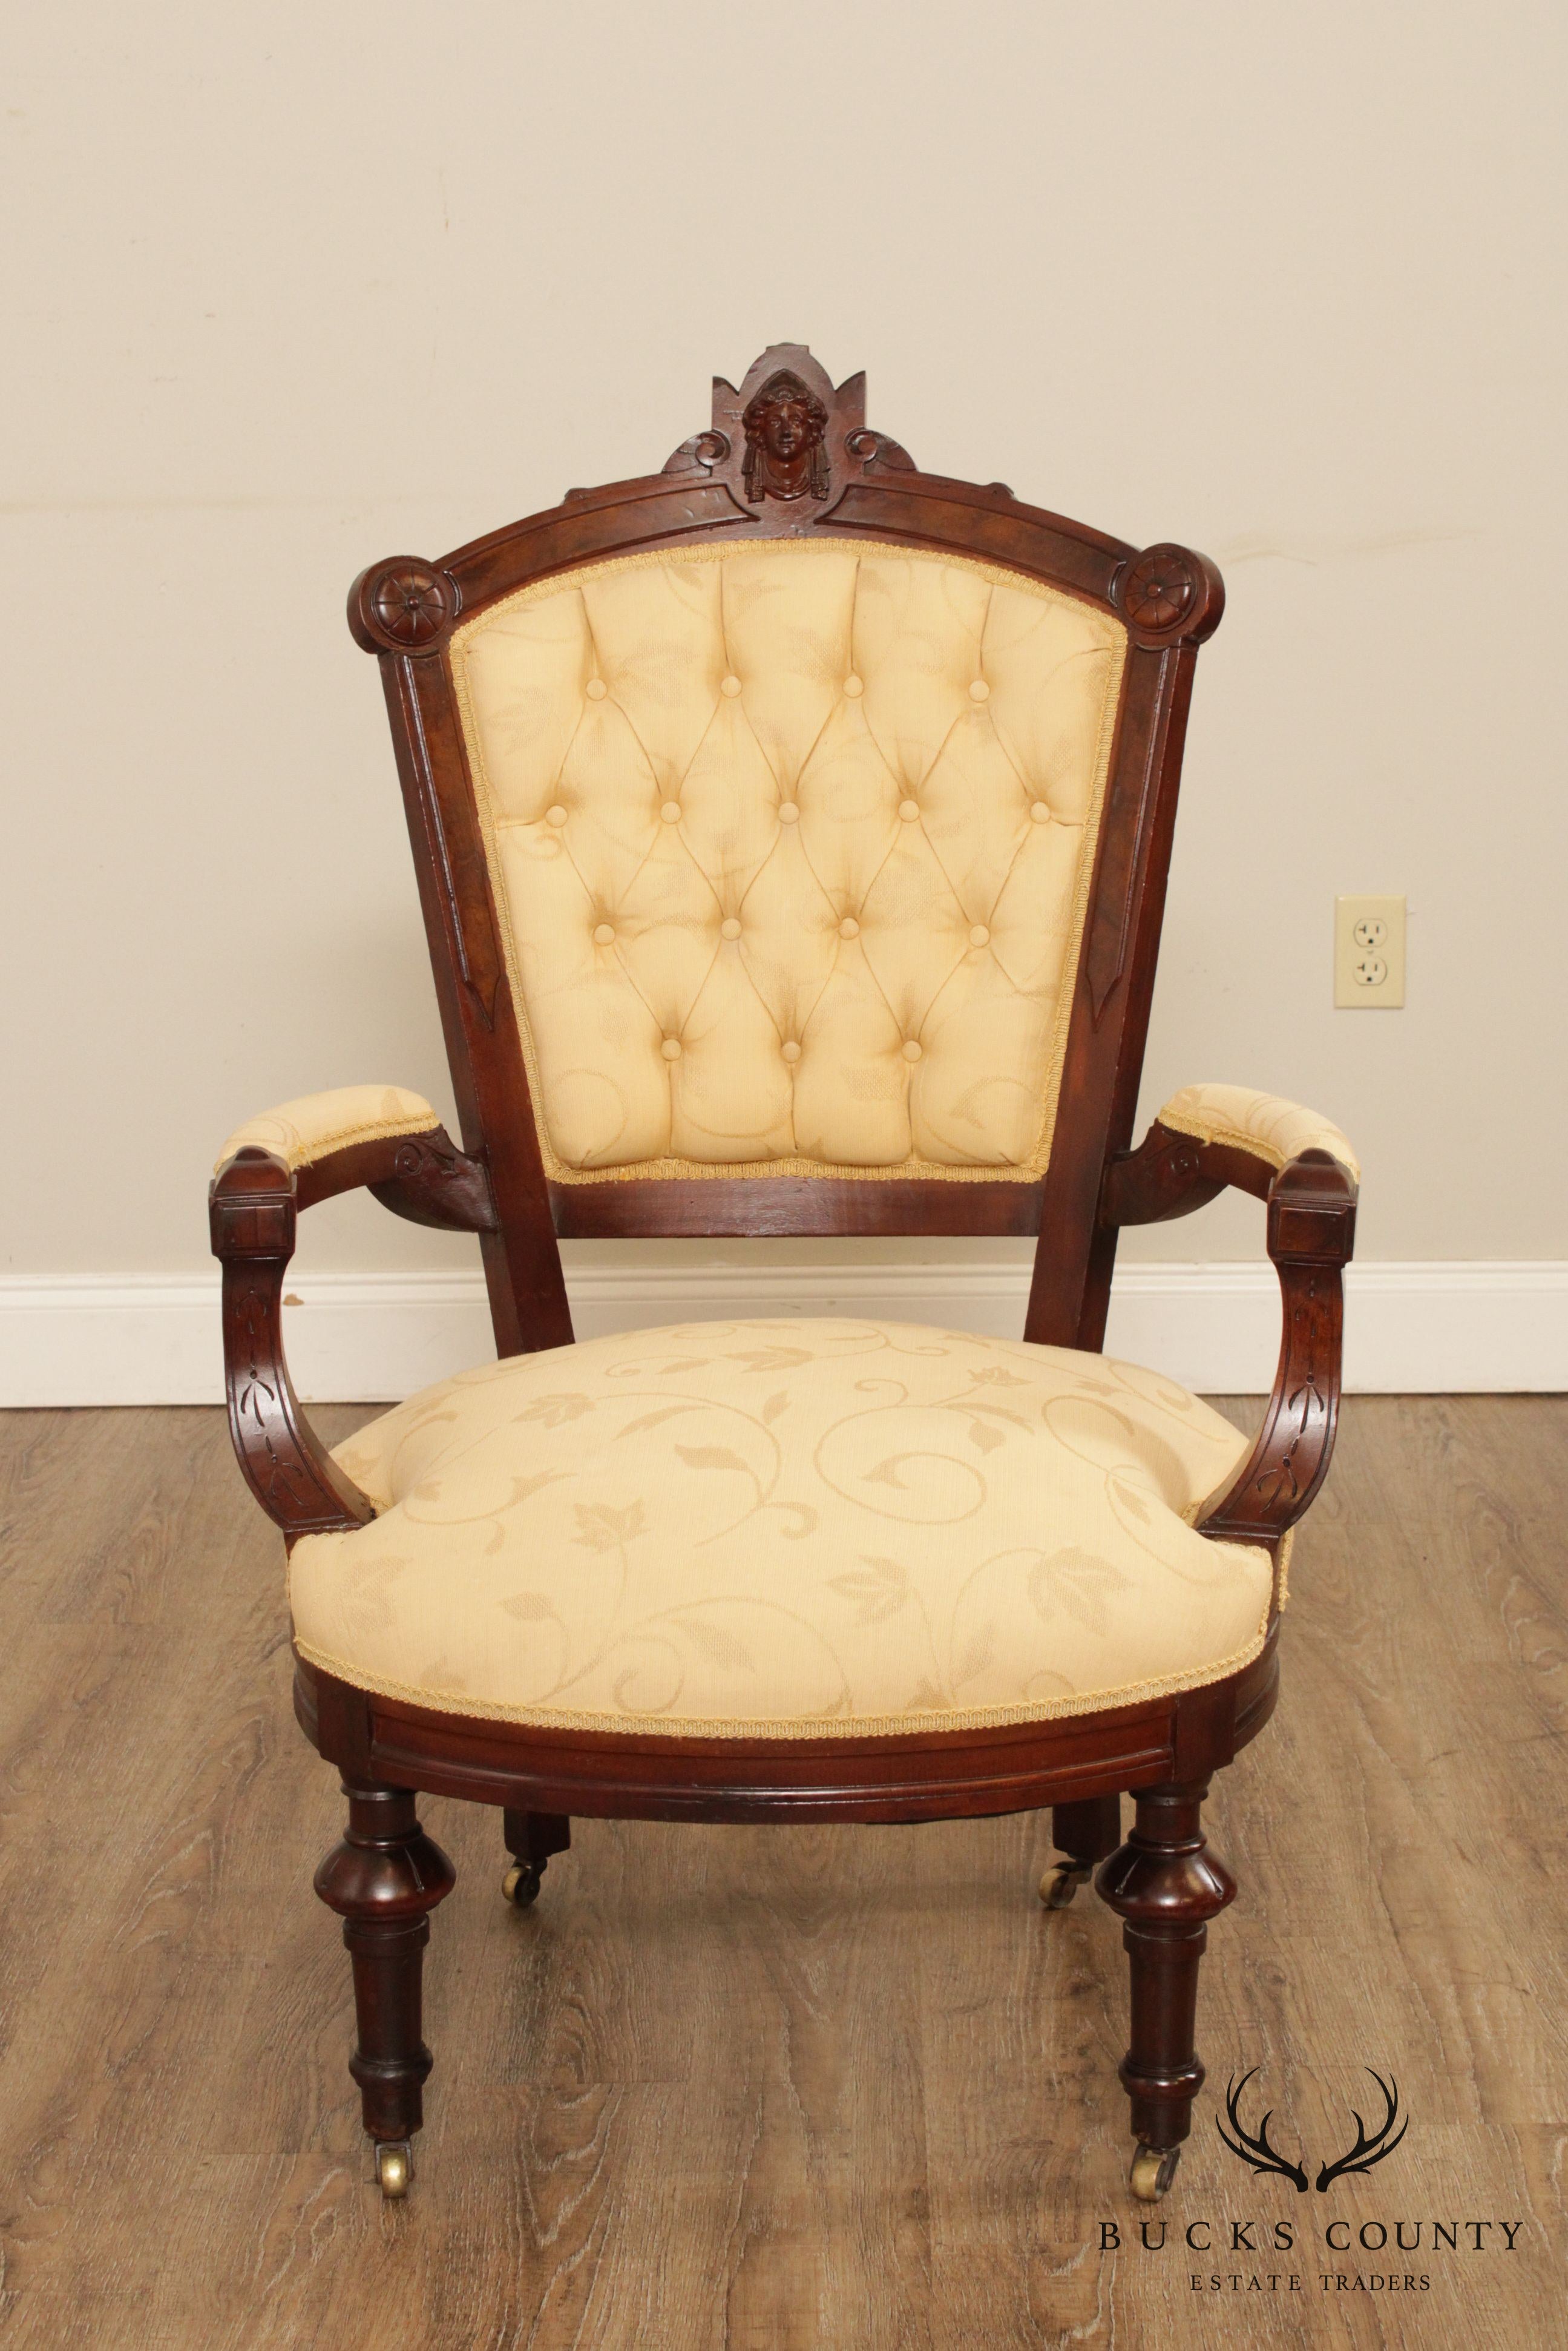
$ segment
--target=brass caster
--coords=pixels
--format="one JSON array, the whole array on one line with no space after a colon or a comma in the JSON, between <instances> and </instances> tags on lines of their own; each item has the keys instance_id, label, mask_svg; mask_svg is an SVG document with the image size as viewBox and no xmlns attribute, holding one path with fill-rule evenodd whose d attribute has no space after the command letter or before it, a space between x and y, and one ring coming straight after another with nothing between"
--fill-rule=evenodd
<instances>
[{"instance_id":1,"label":"brass caster","mask_svg":"<svg viewBox=\"0 0 1568 2351\"><path fill-rule=\"evenodd\" d=\"M541 1871L536 1865L515 1863L505 1873L502 1882L504 1898L519 1908L530 1907L538 1897L541 1884Z\"/></svg>"},{"instance_id":2,"label":"brass caster","mask_svg":"<svg viewBox=\"0 0 1568 2351\"><path fill-rule=\"evenodd\" d=\"M1071 1903L1078 1886L1092 1876L1093 1865L1065 1860L1058 1863L1042 1876L1039 1890L1040 1901L1048 1909L1063 1909Z\"/></svg>"},{"instance_id":3,"label":"brass caster","mask_svg":"<svg viewBox=\"0 0 1568 2351\"><path fill-rule=\"evenodd\" d=\"M1164 2197L1173 2181L1180 2157L1180 2147L1160 2150L1140 2142L1135 2151L1130 2170L1129 2182L1133 2195L1141 2201L1153 2203Z\"/></svg>"},{"instance_id":4,"label":"brass caster","mask_svg":"<svg viewBox=\"0 0 1568 2351\"><path fill-rule=\"evenodd\" d=\"M384 2199L399 2199L406 2197L412 2174L411 2148L408 2141L378 2143L376 2149L377 2177Z\"/></svg>"}]
</instances>

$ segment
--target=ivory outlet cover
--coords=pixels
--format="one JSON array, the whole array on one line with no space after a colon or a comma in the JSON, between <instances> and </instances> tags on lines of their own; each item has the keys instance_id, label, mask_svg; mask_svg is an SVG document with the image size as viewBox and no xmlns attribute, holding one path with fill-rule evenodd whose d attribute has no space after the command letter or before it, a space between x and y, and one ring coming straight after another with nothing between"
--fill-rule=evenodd
<instances>
[{"instance_id":1,"label":"ivory outlet cover","mask_svg":"<svg viewBox=\"0 0 1568 2351\"><path fill-rule=\"evenodd\" d=\"M1337 1008L1402 1008L1405 1003L1406 904L1403 895L1341 895L1335 901L1334 967L1334 1004Z\"/></svg>"}]
</instances>

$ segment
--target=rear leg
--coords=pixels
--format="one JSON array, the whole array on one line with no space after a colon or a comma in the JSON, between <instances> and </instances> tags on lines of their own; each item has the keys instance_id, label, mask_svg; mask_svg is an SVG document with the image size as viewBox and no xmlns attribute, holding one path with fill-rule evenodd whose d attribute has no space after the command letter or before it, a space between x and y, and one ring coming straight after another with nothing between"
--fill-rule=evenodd
<instances>
[{"instance_id":1,"label":"rear leg","mask_svg":"<svg viewBox=\"0 0 1568 2351\"><path fill-rule=\"evenodd\" d=\"M1052 1809L1052 1839L1066 1856L1046 1871L1040 1884L1040 1898L1049 1909L1062 1909L1071 1902L1079 1886L1088 1879L1096 1865L1118 1849L1121 1842L1120 1796L1114 1793L1058 1804Z\"/></svg>"},{"instance_id":2,"label":"rear leg","mask_svg":"<svg viewBox=\"0 0 1568 2351\"><path fill-rule=\"evenodd\" d=\"M530 1907L539 1893L542 1876L549 1857L570 1848L570 1823L567 1816L506 1809L503 1816L505 1843L514 1860L503 1876L502 1888L505 1897L520 1908Z\"/></svg>"}]
</instances>

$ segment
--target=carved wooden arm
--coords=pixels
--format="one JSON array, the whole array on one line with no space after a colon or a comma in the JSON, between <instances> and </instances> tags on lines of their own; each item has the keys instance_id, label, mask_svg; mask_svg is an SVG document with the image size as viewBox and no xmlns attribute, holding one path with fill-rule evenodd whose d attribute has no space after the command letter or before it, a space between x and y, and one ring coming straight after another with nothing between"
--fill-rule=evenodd
<instances>
[{"instance_id":1,"label":"carved wooden arm","mask_svg":"<svg viewBox=\"0 0 1568 2351\"><path fill-rule=\"evenodd\" d=\"M485 1167L460 1152L424 1105L431 1123L420 1132L366 1133L363 1126L333 1129L345 1139L295 1165L297 1147L281 1134L275 1147L240 1138L278 1119L277 1113L238 1132L209 1189L212 1247L223 1268L223 1330L229 1426L239 1465L259 1502L291 1542L302 1533L362 1526L376 1515L371 1502L333 1461L304 1417L286 1365L282 1327L283 1280L295 1247L298 1209L350 1189L366 1186L393 1212L420 1223L474 1233L495 1230L497 1221Z\"/></svg>"},{"instance_id":2,"label":"carved wooden arm","mask_svg":"<svg viewBox=\"0 0 1568 2351\"><path fill-rule=\"evenodd\" d=\"M1214 1539L1275 1545L1306 1510L1328 1470L1337 1423L1342 1375L1343 1271L1354 1247L1357 1184L1348 1153L1312 1144L1279 1164L1277 1141L1232 1123L1219 1141L1167 1126L1163 1112L1139 1147L1109 1165L1102 1194L1100 1221L1111 1227L1165 1220L1201 1207L1228 1185L1266 1199L1268 1249L1282 1288L1283 1328L1281 1355L1260 1437L1225 1492L1210 1501L1197 1531ZM1336 1131L1317 1121L1317 1129L1343 1145Z\"/></svg>"}]
</instances>

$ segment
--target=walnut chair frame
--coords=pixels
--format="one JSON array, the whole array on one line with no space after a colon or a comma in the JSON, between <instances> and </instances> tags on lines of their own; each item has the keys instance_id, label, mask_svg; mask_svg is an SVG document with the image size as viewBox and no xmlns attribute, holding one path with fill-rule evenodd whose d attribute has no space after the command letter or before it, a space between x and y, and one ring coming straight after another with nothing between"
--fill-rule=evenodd
<instances>
[{"instance_id":1,"label":"walnut chair frame","mask_svg":"<svg viewBox=\"0 0 1568 2351\"><path fill-rule=\"evenodd\" d=\"M803 347L774 346L736 388L716 381L713 421L651 475L584 491L433 563L398 557L368 569L350 594L350 627L382 669L461 1124L461 1148L441 1130L355 1141L295 1168L262 1148L242 1148L221 1167L211 1191L234 1444L251 1489L287 1538L367 1524L375 1510L308 1428L283 1359L282 1294L300 1208L361 1186L401 1217L478 1237L499 1353L561 1347L573 1338L557 1242L560 1237L1039 1233L1025 1338L1083 1351L1101 1348L1119 1229L1187 1214L1232 1185L1262 1199L1285 1311L1280 1364L1257 1441L1198 1531L1278 1552L1326 1474L1339 1407L1343 1268L1351 1254L1357 1190L1348 1168L1319 1148L1276 1164L1242 1138L1211 1139L1156 1124L1131 1147L1195 661L1222 615L1223 584L1206 558L1168 544L1143 551L988 487L920 472L899 444L865 425L863 377L836 388ZM1127 661L1074 991L1053 1147L1042 1179L965 1184L783 1176L552 1185L542 1161L446 651L455 622L533 580L628 551L783 536L904 545L1003 565L1116 615L1128 630ZM732 1822L904 1823L1050 1807L1062 1861L1041 1891L1058 1907L1098 1864L1098 1892L1122 1918L1132 1978L1131 2042L1120 2072L1131 2102L1134 2193L1151 2199L1167 2188L1204 2073L1194 2049L1195 1993L1207 1924L1236 1891L1200 1825L1208 1782L1270 1719L1278 1688L1277 1610L1261 1653L1240 1671L1197 1687L1073 1718L917 1735L746 1740L540 1729L438 1711L351 1687L298 1661L298 1720L345 1782L350 1824L316 1878L351 1952L360 2040L351 2062L384 2190L403 2192L431 2057L421 2035L421 1972L430 1912L453 1886L453 1868L414 1815L419 1790L502 1808L511 1899L530 1902L572 1816ZM820 404L810 446L747 433L747 408L785 372ZM1120 1793L1132 1792L1135 1823L1122 1841Z\"/></svg>"}]
</instances>

